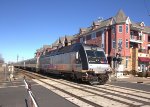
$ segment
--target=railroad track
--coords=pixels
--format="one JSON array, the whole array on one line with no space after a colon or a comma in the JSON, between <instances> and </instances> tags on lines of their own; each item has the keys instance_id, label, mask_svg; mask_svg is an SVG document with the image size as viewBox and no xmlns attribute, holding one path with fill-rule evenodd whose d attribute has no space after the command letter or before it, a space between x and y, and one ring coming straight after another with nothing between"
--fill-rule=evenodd
<instances>
[{"instance_id":1,"label":"railroad track","mask_svg":"<svg viewBox=\"0 0 150 107\"><path fill-rule=\"evenodd\" d=\"M150 107L150 92L147 92L139 90L122 87L107 84L105 85L100 85L92 86L84 84L80 84L62 79L56 79L48 77L34 73L25 71L22 73L32 79L36 82L52 91L57 94L77 105L79 106L86 107Z\"/></svg>"}]
</instances>

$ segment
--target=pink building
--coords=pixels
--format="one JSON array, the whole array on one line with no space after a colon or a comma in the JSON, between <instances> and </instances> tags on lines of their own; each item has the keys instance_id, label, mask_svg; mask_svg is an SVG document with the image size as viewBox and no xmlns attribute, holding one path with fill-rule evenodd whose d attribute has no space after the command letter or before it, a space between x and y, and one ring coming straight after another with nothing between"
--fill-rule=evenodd
<instances>
[{"instance_id":1,"label":"pink building","mask_svg":"<svg viewBox=\"0 0 150 107\"><path fill-rule=\"evenodd\" d=\"M129 17L125 15L123 11L121 10L119 10L117 14L115 16L105 20L100 19L96 21L94 21L90 27L84 28L80 28L79 33L75 35L73 42L79 42L87 44L95 44L104 49L106 54L108 58L108 61L112 68L116 67L115 66L115 62L113 59L117 56L115 55L119 55L119 57L123 59L120 63L121 64L124 66L124 70L128 70L129 71L133 70L138 71L146 71L147 69L150 65L150 27L145 26L144 22L134 23L136 22L131 21Z\"/></svg>"}]
</instances>

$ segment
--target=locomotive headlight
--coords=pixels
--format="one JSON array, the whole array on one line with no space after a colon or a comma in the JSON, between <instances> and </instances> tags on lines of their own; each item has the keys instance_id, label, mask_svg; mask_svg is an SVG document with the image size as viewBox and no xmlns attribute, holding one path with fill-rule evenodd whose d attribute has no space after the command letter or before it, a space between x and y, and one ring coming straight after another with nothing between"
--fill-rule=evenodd
<instances>
[{"instance_id":1,"label":"locomotive headlight","mask_svg":"<svg viewBox=\"0 0 150 107\"><path fill-rule=\"evenodd\" d=\"M110 71L110 68L108 68L104 70L109 71Z\"/></svg>"},{"instance_id":2,"label":"locomotive headlight","mask_svg":"<svg viewBox=\"0 0 150 107\"><path fill-rule=\"evenodd\" d=\"M111 73L112 71L111 67L108 68L104 70L107 71L105 72Z\"/></svg>"}]
</instances>

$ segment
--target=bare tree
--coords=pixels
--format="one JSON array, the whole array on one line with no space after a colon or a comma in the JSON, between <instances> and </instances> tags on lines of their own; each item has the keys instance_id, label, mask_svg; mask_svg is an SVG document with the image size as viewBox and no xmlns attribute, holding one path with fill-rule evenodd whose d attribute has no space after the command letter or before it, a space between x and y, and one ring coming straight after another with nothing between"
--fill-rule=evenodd
<instances>
[{"instance_id":1,"label":"bare tree","mask_svg":"<svg viewBox=\"0 0 150 107\"><path fill-rule=\"evenodd\" d=\"M0 55L0 63L4 63L4 58L3 60L1 53Z\"/></svg>"}]
</instances>

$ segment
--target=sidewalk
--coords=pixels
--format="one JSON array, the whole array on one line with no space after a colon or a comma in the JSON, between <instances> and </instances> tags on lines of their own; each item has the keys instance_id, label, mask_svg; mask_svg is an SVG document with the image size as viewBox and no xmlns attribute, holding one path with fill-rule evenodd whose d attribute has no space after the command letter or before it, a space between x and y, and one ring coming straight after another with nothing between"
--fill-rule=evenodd
<instances>
[{"instance_id":1,"label":"sidewalk","mask_svg":"<svg viewBox=\"0 0 150 107\"><path fill-rule=\"evenodd\" d=\"M150 77L144 78L146 77L136 77L132 75L126 75L128 76L124 76L117 78L116 77L116 81L123 81L135 83L146 83L150 84Z\"/></svg>"}]
</instances>

